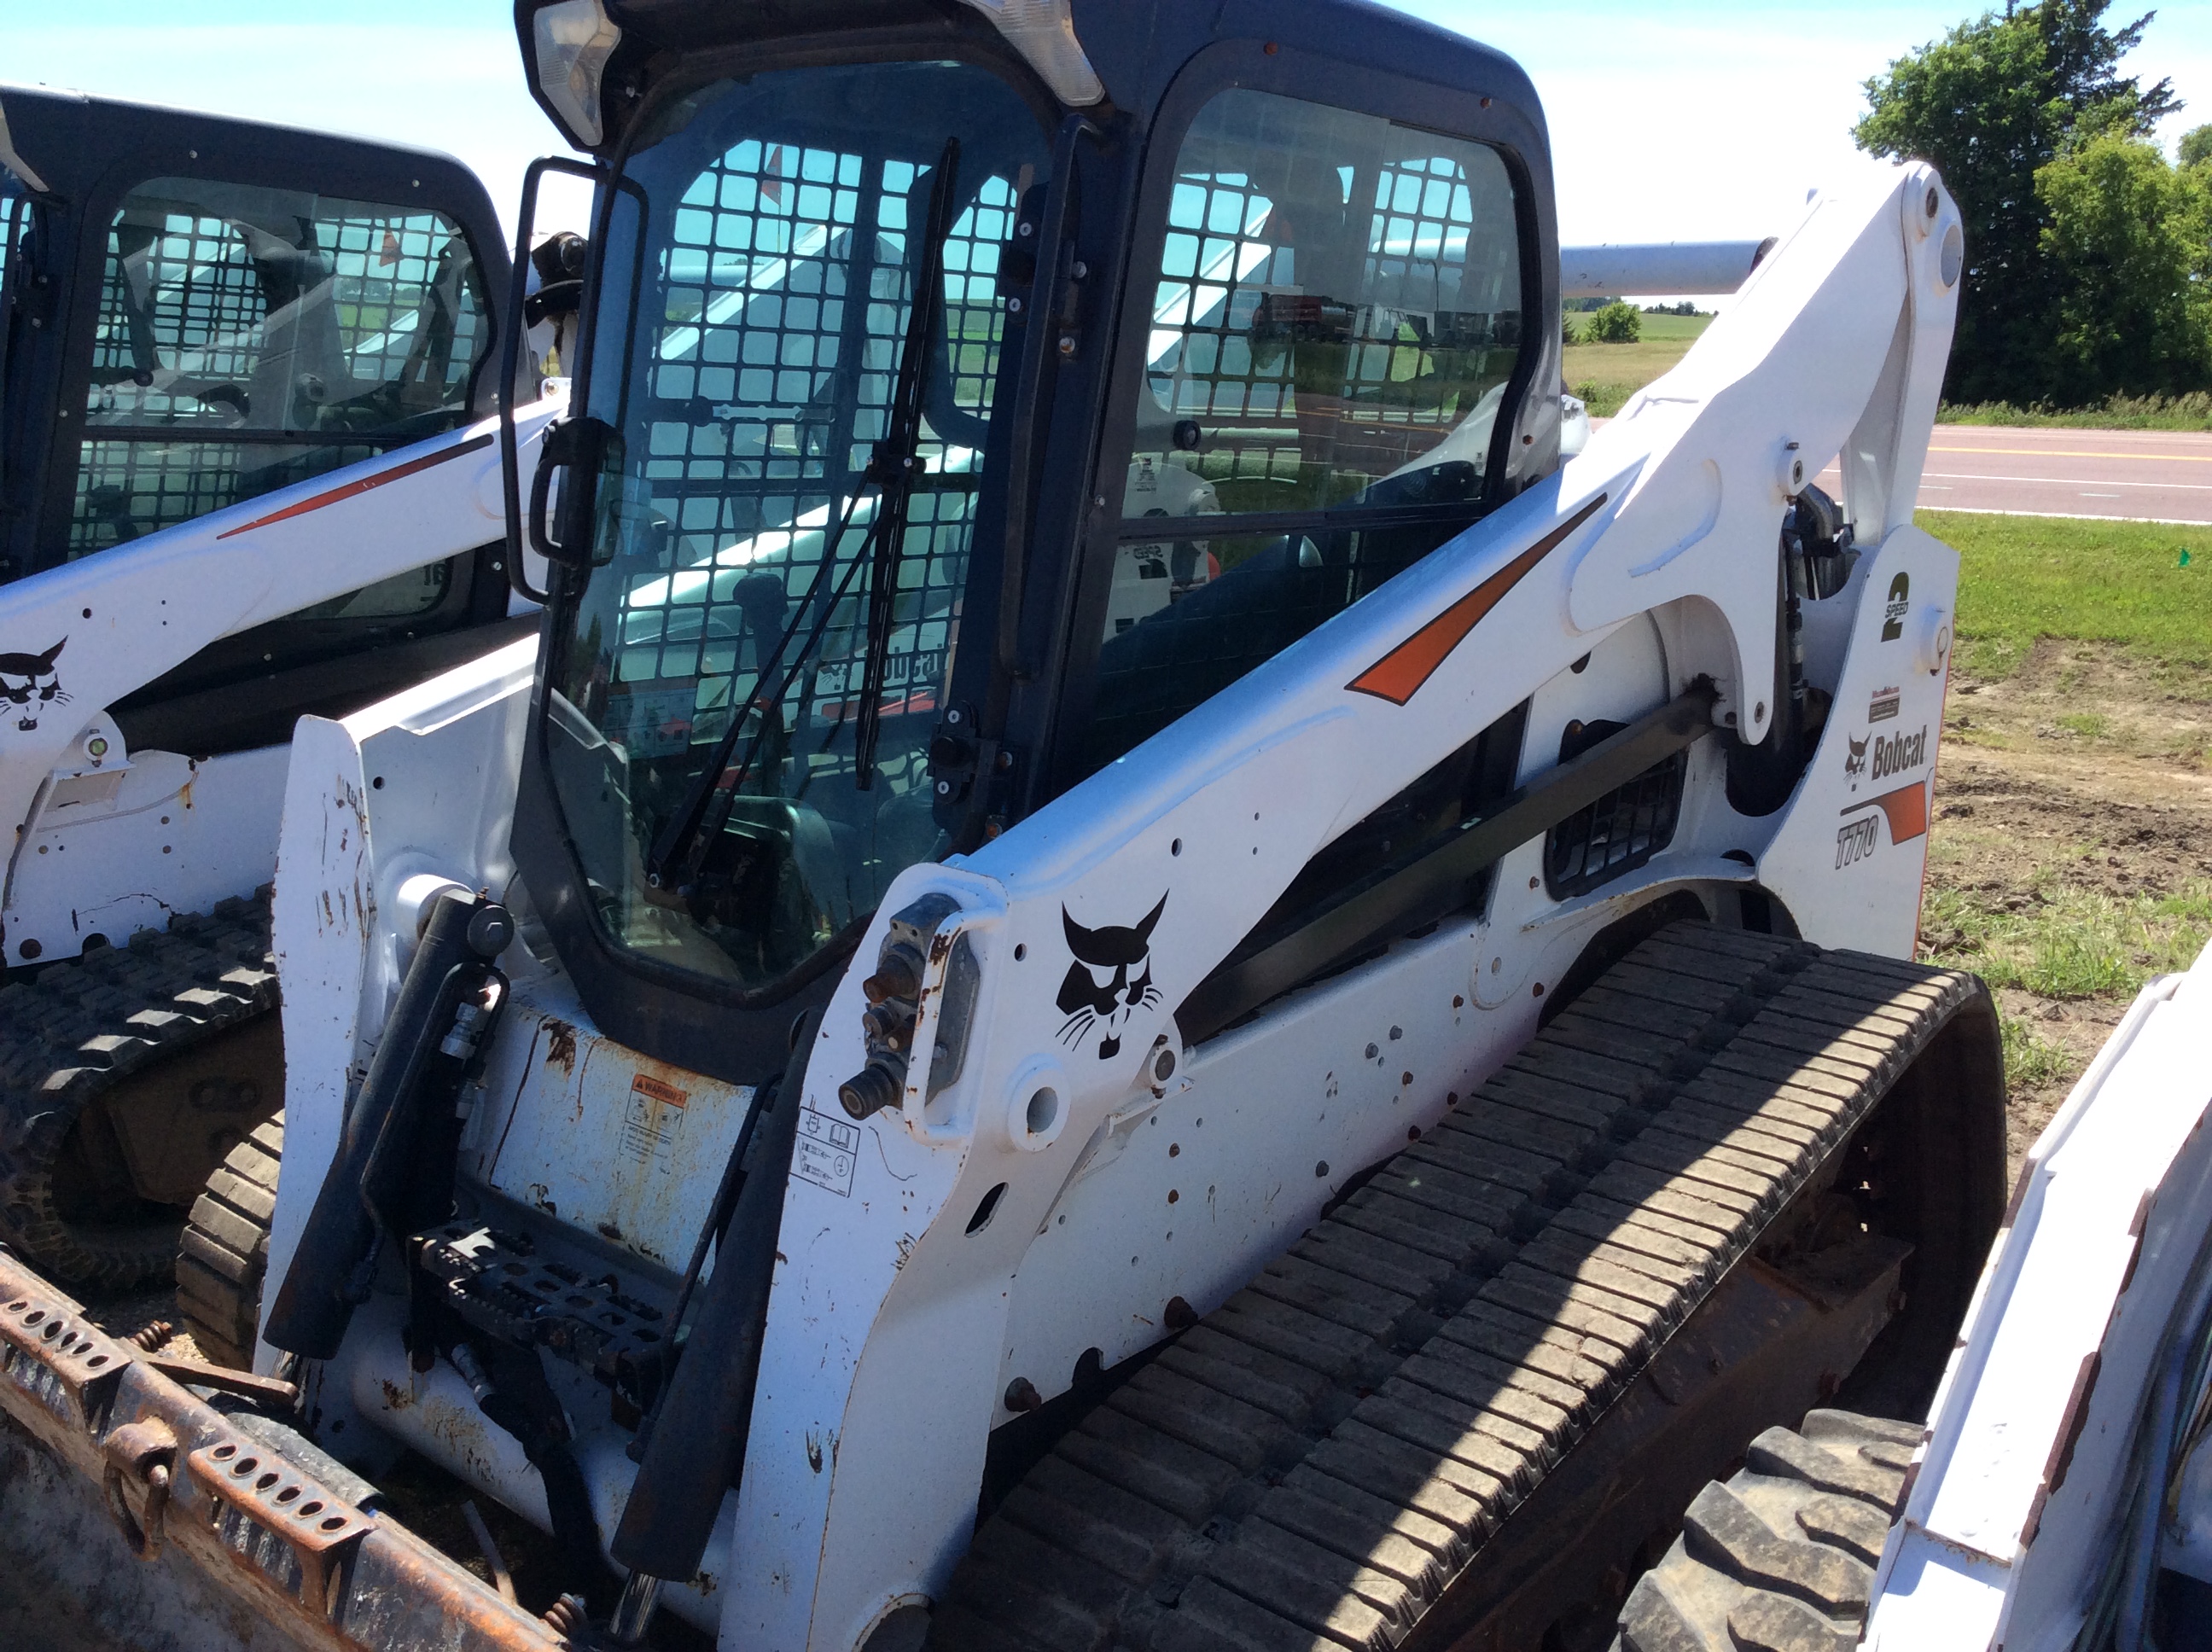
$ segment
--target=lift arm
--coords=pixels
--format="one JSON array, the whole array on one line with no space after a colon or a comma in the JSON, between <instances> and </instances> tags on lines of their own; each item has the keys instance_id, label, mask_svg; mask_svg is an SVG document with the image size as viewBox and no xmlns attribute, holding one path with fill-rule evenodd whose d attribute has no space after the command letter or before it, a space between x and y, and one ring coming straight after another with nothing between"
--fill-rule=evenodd
<instances>
[{"instance_id":1,"label":"lift arm","mask_svg":"<svg viewBox=\"0 0 2212 1652\"><path fill-rule=\"evenodd\" d=\"M1314 854L1625 623L1650 613L1665 619L1670 695L1710 683L1714 724L1755 743L1773 717L1778 538L1788 498L1840 453L1846 508L1878 578L1888 556L1917 555L1938 576L1949 553L1909 526L1953 324L1963 251L1958 210L1931 170L1916 166L1819 202L1675 371L1647 388L1568 466L963 863L916 865L896 881L822 1022L805 1078L804 1107L860 1169L845 1192L801 1166L790 1185L738 1522L737 1554L725 1643L848 1648L896 1601L939 1592L971 1527L1014 1274L1109 1114L1170 1080L1180 1044L1172 1014L1259 921ZM837 1089L867 1063L862 986L895 922L929 933L915 1023L902 1102L854 1126ZM1129 960L1127 1013L1087 1022L1069 997L1103 957Z\"/></svg>"}]
</instances>

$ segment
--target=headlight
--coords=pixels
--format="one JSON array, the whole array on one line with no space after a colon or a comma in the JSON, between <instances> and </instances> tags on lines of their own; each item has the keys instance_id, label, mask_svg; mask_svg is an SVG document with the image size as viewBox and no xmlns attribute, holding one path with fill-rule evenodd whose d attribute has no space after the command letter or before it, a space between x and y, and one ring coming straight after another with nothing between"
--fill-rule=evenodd
<instances>
[{"instance_id":1,"label":"headlight","mask_svg":"<svg viewBox=\"0 0 2212 1652\"><path fill-rule=\"evenodd\" d=\"M568 137L580 147L596 149L605 136L600 100L601 82L609 58L621 39L621 30L607 16L599 0L556 0L536 11L533 20L537 85Z\"/></svg>"},{"instance_id":2,"label":"headlight","mask_svg":"<svg viewBox=\"0 0 2212 1652\"><path fill-rule=\"evenodd\" d=\"M1074 32L1069 0L965 0L988 18L1062 101L1074 106L1086 106L1103 100L1106 92Z\"/></svg>"}]
</instances>

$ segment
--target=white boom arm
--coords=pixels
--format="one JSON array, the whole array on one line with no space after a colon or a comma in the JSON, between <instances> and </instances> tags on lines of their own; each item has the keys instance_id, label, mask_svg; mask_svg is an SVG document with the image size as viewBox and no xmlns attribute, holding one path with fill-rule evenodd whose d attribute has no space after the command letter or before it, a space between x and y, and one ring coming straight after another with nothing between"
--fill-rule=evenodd
<instances>
[{"instance_id":1,"label":"white boom arm","mask_svg":"<svg viewBox=\"0 0 2212 1652\"><path fill-rule=\"evenodd\" d=\"M55 769L73 766L81 738L103 710L220 638L474 548L503 532L505 516L496 421L486 421L188 521L0 588L0 652L51 658L55 695L23 707L0 701L0 822L13 829L8 851L14 855L38 794ZM544 428L566 404L553 397L517 412L526 476Z\"/></svg>"},{"instance_id":2,"label":"white boom arm","mask_svg":"<svg viewBox=\"0 0 2212 1652\"><path fill-rule=\"evenodd\" d=\"M1759 738L1774 709L1778 534L1787 497L1839 451L1863 559L1849 595L1848 660L1823 744L1789 809L1759 822L1713 813L1823 942L1905 950L1916 904L1932 744L1904 749L1913 768L1872 870L1845 867L1836 822L1873 804L1849 797L1841 751L1871 683L1905 681L1905 720L1937 729L1955 556L1909 525L1954 319L1961 247L1958 212L1931 170L1911 167L1818 203L1676 370L1646 390L1568 466L964 861L914 866L896 882L822 1022L802 1092L826 1139L853 1137L836 1087L864 1065L862 987L893 915L934 893L957 906L937 929L913 1048L939 1042L948 959L970 950L981 973L957 1078L931 1096L917 1060L902 1103L858 1125L846 1190L797 1175L789 1186L740 1503L722 1644L850 1648L890 1602L939 1593L965 1543L1013 1319L1042 1374L1069 1369L1059 1348L1035 1346L1038 1297L1085 1295L1081 1315L1114 1359L1131 1332L1099 1250L1054 1285L1056 1219L1081 1158L1119 1108L1151 1104L1157 1038L1182 1049L1170 1015L1325 845L1626 625L1654 625L1664 641L1665 697L1709 677L1720 691L1716 720ZM1207 1114L1279 1096L1285 1110L1264 1127L1247 1118L1238 1151L1248 1161L1315 1130L1304 1074L1358 1074L1359 1032L1311 1011L1320 988L1267 1011L1268 1035L1214 1039ZM1066 925L1145 926L1153 986L1111 1038L1079 1032L1055 1001L1071 968ZM1492 945L1532 963L1537 994L1581 946L1609 892L1512 924L1518 877L1504 877L1473 945L1479 984ZM1227 1162L1182 1243L1225 1252L1233 1201L1254 1200L1237 1243L1279 1245L1305 1220L1292 1165L1267 1171L1273 1190L1234 1186ZM1534 1027L1528 983L1480 1032L1506 1053ZM1882 598L1911 586L1937 598L1923 642L1888 617ZM1424 977L1413 1019L1455 990ZM969 1220L1002 1183L987 1224Z\"/></svg>"}]
</instances>

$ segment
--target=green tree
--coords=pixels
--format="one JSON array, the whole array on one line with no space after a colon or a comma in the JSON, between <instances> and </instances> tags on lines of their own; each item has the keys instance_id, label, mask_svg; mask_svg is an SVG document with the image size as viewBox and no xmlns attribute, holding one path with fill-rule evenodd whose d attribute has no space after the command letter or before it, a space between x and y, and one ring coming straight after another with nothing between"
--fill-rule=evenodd
<instances>
[{"instance_id":1,"label":"green tree","mask_svg":"<svg viewBox=\"0 0 2212 1652\"><path fill-rule=\"evenodd\" d=\"M1864 85L1870 109L1853 131L1858 147L1876 155L1929 161L1941 171L1964 215L1968 265L1947 384L1954 401L2045 401L2061 287L2042 242L2051 220L2035 183L2037 173L2075 144L2107 134L2146 138L2154 122L2180 107L2166 80L2148 88L2117 71L2119 58L2138 44L2154 12L2117 29L2103 21L2111 0L2042 0L2042 3L1985 14L1898 60Z\"/></svg>"},{"instance_id":2,"label":"green tree","mask_svg":"<svg viewBox=\"0 0 2212 1652\"><path fill-rule=\"evenodd\" d=\"M1592 343L1626 343L1638 342L1641 333L1641 316L1636 309L1623 301L1614 300L1592 313L1584 331L1584 341Z\"/></svg>"},{"instance_id":3,"label":"green tree","mask_svg":"<svg viewBox=\"0 0 2212 1652\"><path fill-rule=\"evenodd\" d=\"M2149 143L2109 133L2060 155L2036 173L2036 194L2048 220L2039 241L2056 276L2051 396L2063 404L2081 405L2124 391L2139 394L2188 391L2212 382L2212 168L2175 168Z\"/></svg>"},{"instance_id":4,"label":"green tree","mask_svg":"<svg viewBox=\"0 0 2212 1652\"><path fill-rule=\"evenodd\" d=\"M2179 143L2179 165L2185 169L2212 160L2212 125L2199 125L2185 135Z\"/></svg>"}]
</instances>

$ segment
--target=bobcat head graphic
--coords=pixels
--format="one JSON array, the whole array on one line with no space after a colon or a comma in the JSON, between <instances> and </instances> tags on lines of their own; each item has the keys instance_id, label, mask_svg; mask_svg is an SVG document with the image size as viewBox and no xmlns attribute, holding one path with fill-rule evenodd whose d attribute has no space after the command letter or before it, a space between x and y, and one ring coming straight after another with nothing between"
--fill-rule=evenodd
<instances>
[{"instance_id":1,"label":"bobcat head graphic","mask_svg":"<svg viewBox=\"0 0 2212 1652\"><path fill-rule=\"evenodd\" d=\"M1871 738L1870 735L1867 738L1853 740L1846 737L1848 750L1844 767L1846 774L1855 784L1866 769L1867 749Z\"/></svg>"},{"instance_id":2,"label":"bobcat head graphic","mask_svg":"<svg viewBox=\"0 0 2212 1652\"><path fill-rule=\"evenodd\" d=\"M4 715L7 704L22 709L15 724L18 731L27 732L37 729L40 710L49 705L69 703L71 696L62 688L55 673L54 662L66 644L66 636L41 653L0 653L0 715Z\"/></svg>"},{"instance_id":3,"label":"bobcat head graphic","mask_svg":"<svg viewBox=\"0 0 2212 1652\"><path fill-rule=\"evenodd\" d=\"M1135 1009L1157 1004L1162 998L1151 976L1150 938L1168 898L1165 895L1136 926L1085 928L1063 909L1064 927L1073 960L1055 1003L1066 1017L1059 1036L1073 1048L1103 1026L1097 1059L1112 1059L1121 1049L1121 1036Z\"/></svg>"}]
</instances>

